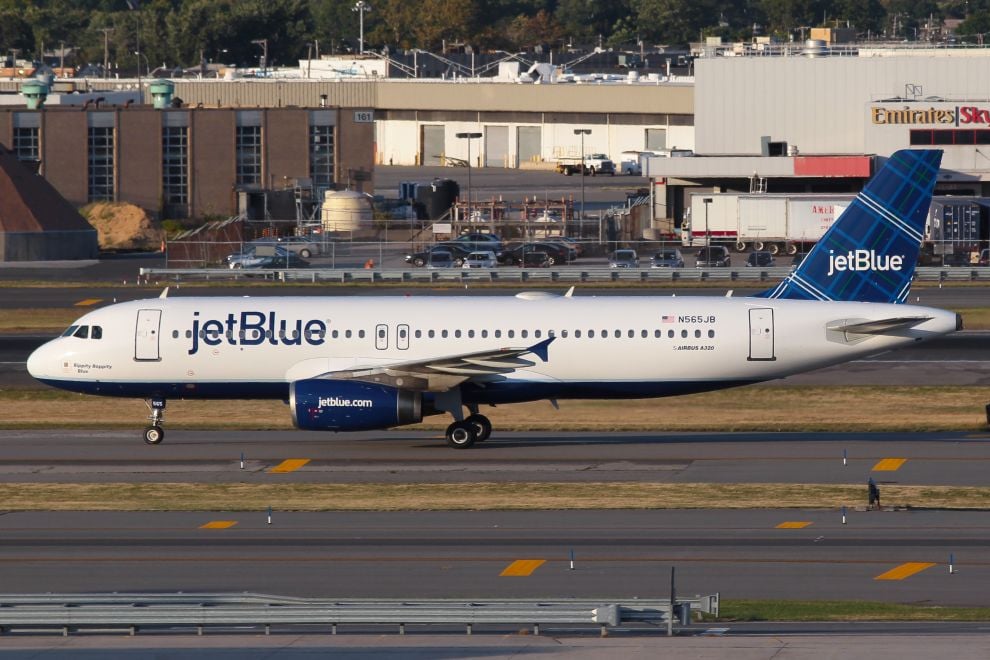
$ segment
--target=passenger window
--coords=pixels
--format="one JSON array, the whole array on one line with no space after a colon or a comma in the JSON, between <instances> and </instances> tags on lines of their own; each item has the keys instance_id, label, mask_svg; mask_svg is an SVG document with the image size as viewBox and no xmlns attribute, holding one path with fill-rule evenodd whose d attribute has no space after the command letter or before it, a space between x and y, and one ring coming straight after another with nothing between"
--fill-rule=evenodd
<instances>
[{"instance_id":1,"label":"passenger window","mask_svg":"<svg viewBox=\"0 0 990 660\"><path fill-rule=\"evenodd\" d=\"M657 338L661 338L662 336L662 332L658 329L657 328L654 332L654 337Z\"/></svg>"},{"instance_id":2,"label":"passenger window","mask_svg":"<svg viewBox=\"0 0 990 660\"><path fill-rule=\"evenodd\" d=\"M442 338L447 338L448 336L448 330L444 329L441 333Z\"/></svg>"},{"instance_id":3,"label":"passenger window","mask_svg":"<svg viewBox=\"0 0 990 660\"><path fill-rule=\"evenodd\" d=\"M414 334L415 338L419 339L420 338L422 337L422 331L417 329Z\"/></svg>"},{"instance_id":4,"label":"passenger window","mask_svg":"<svg viewBox=\"0 0 990 660\"><path fill-rule=\"evenodd\" d=\"M687 338L688 336L688 332L686 329L681 331L681 337L683 338Z\"/></svg>"},{"instance_id":5,"label":"passenger window","mask_svg":"<svg viewBox=\"0 0 990 660\"><path fill-rule=\"evenodd\" d=\"M74 335L76 337L85 339L89 337L89 326L79 326Z\"/></svg>"},{"instance_id":6,"label":"passenger window","mask_svg":"<svg viewBox=\"0 0 990 660\"><path fill-rule=\"evenodd\" d=\"M378 330L378 338L383 339L385 338L386 334L385 330L383 328Z\"/></svg>"},{"instance_id":7,"label":"passenger window","mask_svg":"<svg viewBox=\"0 0 990 660\"><path fill-rule=\"evenodd\" d=\"M510 329L507 333L508 338L514 338L515 334L515 331Z\"/></svg>"},{"instance_id":8,"label":"passenger window","mask_svg":"<svg viewBox=\"0 0 990 660\"><path fill-rule=\"evenodd\" d=\"M481 333L481 337L483 338L487 338L488 336L488 331L486 330L482 330Z\"/></svg>"},{"instance_id":9,"label":"passenger window","mask_svg":"<svg viewBox=\"0 0 990 660\"><path fill-rule=\"evenodd\" d=\"M408 334L406 329L404 328L400 328L399 333L399 337L402 339L406 339Z\"/></svg>"},{"instance_id":10,"label":"passenger window","mask_svg":"<svg viewBox=\"0 0 990 660\"><path fill-rule=\"evenodd\" d=\"M98 340L102 338L102 326L93 326L91 333L91 338Z\"/></svg>"},{"instance_id":11,"label":"passenger window","mask_svg":"<svg viewBox=\"0 0 990 660\"><path fill-rule=\"evenodd\" d=\"M668 330L668 338L672 338L676 335L675 334L674 330Z\"/></svg>"},{"instance_id":12,"label":"passenger window","mask_svg":"<svg viewBox=\"0 0 990 660\"><path fill-rule=\"evenodd\" d=\"M595 336L595 331L593 330L589 330L588 333L588 337L590 338L594 338Z\"/></svg>"},{"instance_id":13,"label":"passenger window","mask_svg":"<svg viewBox=\"0 0 990 660\"><path fill-rule=\"evenodd\" d=\"M575 330L574 334L575 336L575 338L581 338L581 331L579 330Z\"/></svg>"},{"instance_id":14,"label":"passenger window","mask_svg":"<svg viewBox=\"0 0 990 660\"><path fill-rule=\"evenodd\" d=\"M468 331L468 337L470 338L474 338L475 336L475 332L473 329Z\"/></svg>"},{"instance_id":15,"label":"passenger window","mask_svg":"<svg viewBox=\"0 0 990 660\"><path fill-rule=\"evenodd\" d=\"M621 338L621 330L615 330L614 333L615 338Z\"/></svg>"},{"instance_id":16,"label":"passenger window","mask_svg":"<svg viewBox=\"0 0 990 660\"><path fill-rule=\"evenodd\" d=\"M501 338L501 330L495 330L494 333L494 337L497 338Z\"/></svg>"},{"instance_id":17,"label":"passenger window","mask_svg":"<svg viewBox=\"0 0 990 660\"><path fill-rule=\"evenodd\" d=\"M714 338L715 334L715 331L712 329L711 328L708 332L708 337L710 338Z\"/></svg>"},{"instance_id":18,"label":"passenger window","mask_svg":"<svg viewBox=\"0 0 990 660\"><path fill-rule=\"evenodd\" d=\"M179 337L179 333L178 330L173 330L172 335L172 336L174 339Z\"/></svg>"},{"instance_id":19,"label":"passenger window","mask_svg":"<svg viewBox=\"0 0 990 660\"><path fill-rule=\"evenodd\" d=\"M700 338L702 333L700 329L696 329L694 334L695 336L695 338Z\"/></svg>"},{"instance_id":20,"label":"passenger window","mask_svg":"<svg viewBox=\"0 0 990 660\"><path fill-rule=\"evenodd\" d=\"M561 331L561 335L563 338L567 338L568 334L568 332L566 329Z\"/></svg>"},{"instance_id":21,"label":"passenger window","mask_svg":"<svg viewBox=\"0 0 990 660\"><path fill-rule=\"evenodd\" d=\"M540 338L541 336L541 330L537 329L539 330L535 330L534 334L535 338ZM551 331L550 331L551 333L553 332Z\"/></svg>"},{"instance_id":22,"label":"passenger window","mask_svg":"<svg viewBox=\"0 0 990 660\"><path fill-rule=\"evenodd\" d=\"M455 338L461 338L461 330L457 329L459 330L455 330L454 334Z\"/></svg>"},{"instance_id":23,"label":"passenger window","mask_svg":"<svg viewBox=\"0 0 990 660\"><path fill-rule=\"evenodd\" d=\"M185 335L185 336L187 339L191 339L192 337L192 331L190 330L186 330Z\"/></svg>"},{"instance_id":24,"label":"passenger window","mask_svg":"<svg viewBox=\"0 0 990 660\"><path fill-rule=\"evenodd\" d=\"M352 331L348 329L348 330L345 331L345 338L349 339L350 338L352 337Z\"/></svg>"},{"instance_id":25,"label":"passenger window","mask_svg":"<svg viewBox=\"0 0 990 660\"><path fill-rule=\"evenodd\" d=\"M331 335L333 339L337 339L339 336L339 331L335 329L333 329Z\"/></svg>"},{"instance_id":26,"label":"passenger window","mask_svg":"<svg viewBox=\"0 0 990 660\"><path fill-rule=\"evenodd\" d=\"M521 337L523 338L527 338L528 334L528 331L526 330L522 330L521 333Z\"/></svg>"},{"instance_id":27,"label":"passenger window","mask_svg":"<svg viewBox=\"0 0 990 660\"><path fill-rule=\"evenodd\" d=\"M363 330L359 330L358 335L359 338L365 338L366 334L364 330L362 329Z\"/></svg>"},{"instance_id":28,"label":"passenger window","mask_svg":"<svg viewBox=\"0 0 990 660\"><path fill-rule=\"evenodd\" d=\"M633 338L635 334L633 330L628 330L627 334L628 338Z\"/></svg>"},{"instance_id":29,"label":"passenger window","mask_svg":"<svg viewBox=\"0 0 990 660\"><path fill-rule=\"evenodd\" d=\"M430 338L434 338L435 336L435 331L431 329L431 330L428 331L428 337Z\"/></svg>"}]
</instances>

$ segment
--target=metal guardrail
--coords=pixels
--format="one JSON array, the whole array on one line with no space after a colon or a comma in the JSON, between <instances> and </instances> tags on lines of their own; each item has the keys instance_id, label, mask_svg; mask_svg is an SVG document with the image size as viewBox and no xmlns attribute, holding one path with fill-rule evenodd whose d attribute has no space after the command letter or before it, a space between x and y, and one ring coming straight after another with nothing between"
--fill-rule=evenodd
<instances>
[{"instance_id":1,"label":"metal guardrail","mask_svg":"<svg viewBox=\"0 0 990 660\"><path fill-rule=\"evenodd\" d=\"M693 268L673 269L631 268L582 268L578 266L566 266L558 268L540 269L503 268L487 269L260 269L170 269L140 268L140 276L143 280L166 279L177 281L184 279L235 280L259 278L290 283L302 282L367 283L421 282L582 282L704 282L712 281L769 282L781 280L794 269L787 267L761 268L735 268L731 267L702 269ZM990 267L918 267L914 280L930 282L990 282Z\"/></svg>"},{"instance_id":2,"label":"metal guardrail","mask_svg":"<svg viewBox=\"0 0 990 660\"><path fill-rule=\"evenodd\" d=\"M133 636L141 629L195 629L201 636L207 627L263 627L266 634L270 634L272 626L320 626L336 635L338 625L395 625L403 635L406 625L464 625L469 635L474 625L528 625L538 634L540 625L592 625L605 629L631 623L652 625L671 624L671 600L578 599L556 600L343 600L339 601L280 597L257 594L81 594L14 595L0 595L0 633L24 630L51 630L66 635L79 630L103 630L126 631ZM689 623L691 610L718 615L719 594L677 600L674 612L683 624Z\"/></svg>"}]
</instances>

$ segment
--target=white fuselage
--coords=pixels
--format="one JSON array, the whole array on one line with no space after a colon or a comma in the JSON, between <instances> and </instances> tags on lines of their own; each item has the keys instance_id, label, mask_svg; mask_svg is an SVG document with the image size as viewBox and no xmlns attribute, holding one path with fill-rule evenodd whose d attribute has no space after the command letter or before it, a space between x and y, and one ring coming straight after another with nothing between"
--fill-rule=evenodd
<instances>
[{"instance_id":1,"label":"white fuselage","mask_svg":"<svg viewBox=\"0 0 990 660\"><path fill-rule=\"evenodd\" d=\"M661 396L768 380L827 366L952 332L957 326L955 313L933 308L886 304L713 297L569 297L521 294L515 297L269 297L158 298L113 305L84 315L75 325L100 326L101 339L64 336L47 343L32 355L27 367L36 378L67 389L105 395L231 398L285 398L289 383L335 371L443 357L505 347L529 347L553 335L546 362L535 360L501 378L502 389L491 388L494 402L540 398ZM849 323L904 317L925 317L913 327L889 334L851 335L831 329Z\"/></svg>"}]
</instances>

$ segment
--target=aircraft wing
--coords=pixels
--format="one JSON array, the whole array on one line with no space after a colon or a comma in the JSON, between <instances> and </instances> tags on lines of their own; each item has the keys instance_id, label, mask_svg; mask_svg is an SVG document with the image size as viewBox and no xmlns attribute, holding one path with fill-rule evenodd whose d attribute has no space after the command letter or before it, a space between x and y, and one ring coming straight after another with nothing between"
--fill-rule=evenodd
<instances>
[{"instance_id":1,"label":"aircraft wing","mask_svg":"<svg viewBox=\"0 0 990 660\"><path fill-rule=\"evenodd\" d=\"M930 316L920 316L916 317L899 317L851 323L835 326L829 326L829 330L839 331L854 334L882 335L913 327L934 318Z\"/></svg>"},{"instance_id":2,"label":"aircraft wing","mask_svg":"<svg viewBox=\"0 0 990 660\"><path fill-rule=\"evenodd\" d=\"M535 362L522 357L531 354L546 363L548 357L548 347L555 337L551 337L529 347L509 347L433 358L422 360L373 365L345 370L328 372L318 377L322 379L357 380L390 385L408 390L439 392L448 390L468 380L506 373L522 368L533 366Z\"/></svg>"}]
</instances>

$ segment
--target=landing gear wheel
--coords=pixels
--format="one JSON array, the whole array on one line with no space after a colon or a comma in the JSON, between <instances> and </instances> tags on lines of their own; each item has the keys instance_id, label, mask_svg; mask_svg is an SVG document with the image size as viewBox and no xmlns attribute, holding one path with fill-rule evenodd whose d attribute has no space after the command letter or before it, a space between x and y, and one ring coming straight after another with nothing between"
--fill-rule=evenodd
<instances>
[{"instance_id":1,"label":"landing gear wheel","mask_svg":"<svg viewBox=\"0 0 990 660\"><path fill-rule=\"evenodd\" d=\"M474 426L476 438L476 442L482 442L486 440L490 437L492 430L492 425L489 419L483 415L479 414L472 414L465 419L465 422Z\"/></svg>"},{"instance_id":2,"label":"landing gear wheel","mask_svg":"<svg viewBox=\"0 0 990 660\"><path fill-rule=\"evenodd\" d=\"M164 430L159 426L149 426L144 431L144 441L150 445L159 445L164 439Z\"/></svg>"},{"instance_id":3,"label":"landing gear wheel","mask_svg":"<svg viewBox=\"0 0 990 660\"><path fill-rule=\"evenodd\" d=\"M471 447L477 440L476 428L474 424L465 421L461 422L455 422L448 426L446 433L447 444L451 447L457 449L466 449Z\"/></svg>"}]
</instances>

